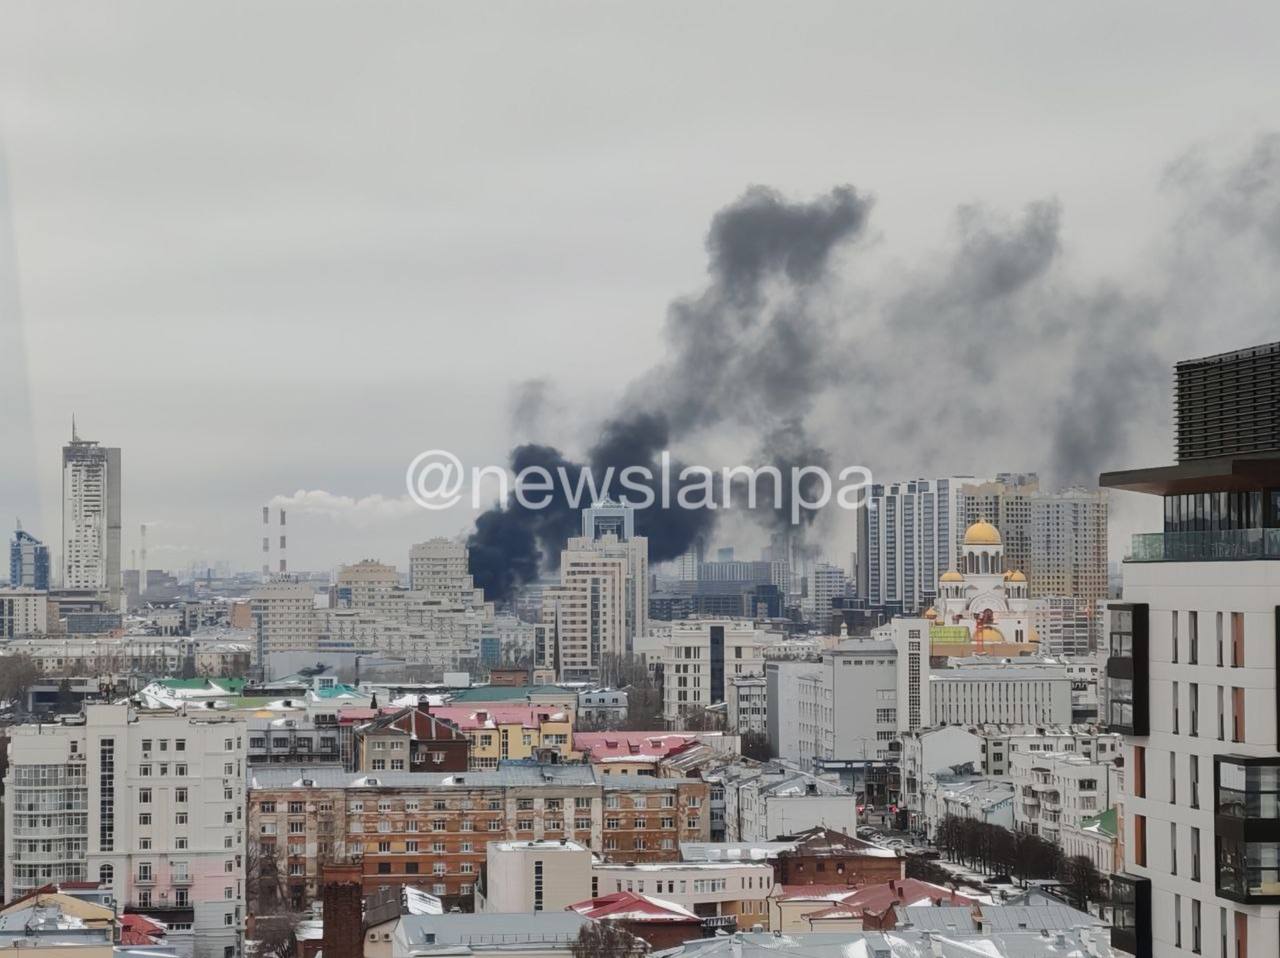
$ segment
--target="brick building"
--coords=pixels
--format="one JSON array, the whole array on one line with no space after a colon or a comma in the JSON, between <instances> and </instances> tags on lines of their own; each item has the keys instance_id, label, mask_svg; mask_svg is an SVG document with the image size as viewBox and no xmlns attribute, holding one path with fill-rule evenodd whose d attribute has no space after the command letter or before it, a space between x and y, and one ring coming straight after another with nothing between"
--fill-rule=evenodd
<instances>
[{"instance_id":1,"label":"brick building","mask_svg":"<svg viewBox=\"0 0 1280 958\"><path fill-rule=\"evenodd\" d=\"M457 726L422 707L408 707L396 712L380 716L369 723L355 730L356 768L362 771L464 772L469 769L471 739Z\"/></svg>"},{"instance_id":2,"label":"brick building","mask_svg":"<svg viewBox=\"0 0 1280 958\"><path fill-rule=\"evenodd\" d=\"M446 906L471 910L475 885L486 861L489 841L571 838L600 851L603 805L601 790L589 765L542 765L511 763L493 771L442 774L426 772L350 773L331 768L310 770L269 768L253 769L250 782L248 839L258 867L258 880L278 878L290 899L302 903L317 896L320 873L326 863L351 859L360 863L365 894L394 885L414 885L442 899ZM676 809L690 811L693 791L681 796L679 782L672 791Z\"/></svg>"},{"instance_id":3,"label":"brick building","mask_svg":"<svg viewBox=\"0 0 1280 958\"><path fill-rule=\"evenodd\" d=\"M905 878L905 860L897 851L873 844L831 829L815 827L791 836L784 836L781 840L796 843L794 848L780 852L774 860L776 878L779 885L875 885Z\"/></svg>"},{"instance_id":4,"label":"brick building","mask_svg":"<svg viewBox=\"0 0 1280 958\"><path fill-rule=\"evenodd\" d=\"M707 842L710 833L709 786L699 779L612 776L602 779L603 799L602 844L591 846L610 860L624 860L636 862L678 862L680 842Z\"/></svg>"}]
</instances>

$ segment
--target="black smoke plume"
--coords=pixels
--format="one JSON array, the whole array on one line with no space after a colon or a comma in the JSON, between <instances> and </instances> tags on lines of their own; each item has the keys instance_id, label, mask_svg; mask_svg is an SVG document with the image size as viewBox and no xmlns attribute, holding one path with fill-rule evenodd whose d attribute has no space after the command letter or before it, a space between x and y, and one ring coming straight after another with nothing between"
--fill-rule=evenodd
<instances>
[{"instance_id":1,"label":"black smoke plume","mask_svg":"<svg viewBox=\"0 0 1280 958\"><path fill-rule=\"evenodd\" d=\"M819 320L809 307L812 295L826 282L835 250L864 231L871 201L845 185L809 203L790 203L775 191L756 186L714 216L706 242L709 282L699 295L672 303L665 327L671 359L638 379L629 391L621 412L603 423L587 460L598 479L609 466L617 472L631 466L645 466L654 480L655 506L637 512L637 533L648 537L651 559L661 561L678 556L712 530L714 511L677 507L682 463L672 462L671 507L661 506L659 455L701 429L732 422L759 435L761 460L786 470L800 450L794 439L803 434L799 426L824 378L826 363ZM579 529L579 514L559 489L548 509L530 510L513 498L481 516L469 540L473 576L489 598L503 600L541 569L555 569L565 540ZM523 465L555 463L576 477L584 465L567 461L556 449L525 445L513 451L510 465L517 474ZM785 481L783 508L759 510L768 524L779 525L790 512L790 487Z\"/></svg>"}]
</instances>

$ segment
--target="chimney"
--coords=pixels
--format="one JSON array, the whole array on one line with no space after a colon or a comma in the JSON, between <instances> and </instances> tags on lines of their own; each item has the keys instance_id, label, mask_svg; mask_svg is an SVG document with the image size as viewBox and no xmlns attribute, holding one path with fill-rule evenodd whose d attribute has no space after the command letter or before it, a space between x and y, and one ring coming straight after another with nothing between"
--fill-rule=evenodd
<instances>
[{"instance_id":1,"label":"chimney","mask_svg":"<svg viewBox=\"0 0 1280 958\"><path fill-rule=\"evenodd\" d=\"M363 908L362 867L359 863L325 864L322 877L323 927L322 951L329 958L363 958Z\"/></svg>"},{"instance_id":2,"label":"chimney","mask_svg":"<svg viewBox=\"0 0 1280 958\"><path fill-rule=\"evenodd\" d=\"M147 567L147 527L143 523L140 528L141 545L140 552L141 565L139 571L139 582L138 586L140 603L148 590Z\"/></svg>"}]
</instances>

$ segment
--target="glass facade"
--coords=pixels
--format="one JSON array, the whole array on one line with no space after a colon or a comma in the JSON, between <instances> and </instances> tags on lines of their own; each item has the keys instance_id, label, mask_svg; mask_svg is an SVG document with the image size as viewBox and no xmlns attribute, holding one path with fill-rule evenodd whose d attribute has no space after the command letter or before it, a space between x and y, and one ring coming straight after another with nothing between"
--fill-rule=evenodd
<instances>
[{"instance_id":1,"label":"glass facade","mask_svg":"<svg viewBox=\"0 0 1280 958\"><path fill-rule=\"evenodd\" d=\"M1280 756L1261 757L1217 756L1215 763L1215 835L1217 890L1222 896L1241 902L1280 903Z\"/></svg>"}]
</instances>

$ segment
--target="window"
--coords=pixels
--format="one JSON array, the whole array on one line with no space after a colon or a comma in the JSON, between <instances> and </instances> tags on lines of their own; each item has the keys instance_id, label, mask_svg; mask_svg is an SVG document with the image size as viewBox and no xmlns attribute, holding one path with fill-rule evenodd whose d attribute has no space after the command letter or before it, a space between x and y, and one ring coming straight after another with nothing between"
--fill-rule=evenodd
<instances>
[{"instance_id":1,"label":"window","mask_svg":"<svg viewBox=\"0 0 1280 958\"><path fill-rule=\"evenodd\" d=\"M1236 668L1245 666L1244 621L1243 613L1237 612L1230 613L1232 651L1231 656L1231 667Z\"/></svg>"},{"instance_id":2,"label":"window","mask_svg":"<svg viewBox=\"0 0 1280 958\"><path fill-rule=\"evenodd\" d=\"M1198 614L1195 610L1188 612L1188 660L1189 664L1198 664Z\"/></svg>"},{"instance_id":3,"label":"window","mask_svg":"<svg viewBox=\"0 0 1280 958\"><path fill-rule=\"evenodd\" d=\"M1147 867L1146 815L1134 814L1134 859L1136 866Z\"/></svg>"},{"instance_id":4,"label":"window","mask_svg":"<svg viewBox=\"0 0 1280 958\"><path fill-rule=\"evenodd\" d=\"M1191 843L1191 879L1194 881L1201 881L1200 829L1197 827L1192 827L1190 831Z\"/></svg>"},{"instance_id":5,"label":"window","mask_svg":"<svg viewBox=\"0 0 1280 958\"><path fill-rule=\"evenodd\" d=\"M1176 610L1171 613L1171 662L1176 664L1179 660L1178 652L1179 636L1179 632L1178 628L1179 622L1179 614Z\"/></svg>"},{"instance_id":6,"label":"window","mask_svg":"<svg viewBox=\"0 0 1280 958\"><path fill-rule=\"evenodd\" d=\"M1169 757L1169 800L1170 804L1177 804L1177 753L1170 750Z\"/></svg>"},{"instance_id":7,"label":"window","mask_svg":"<svg viewBox=\"0 0 1280 958\"><path fill-rule=\"evenodd\" d=\"M1176 947L1180 948L1182 945L1182 928L1181 913L1182 909L1181 898L1180 894L1174 894L1173 899L1174 941Z\"/></svg>"},{"instance_id":8,"label":"window","mask_svg":"<svg viewBox=\"0 0 1280 958\"><path fill-rule=\"evenodd\" d=\"M1216 612L1216 632L1217 666L1224 666L1224 633L1223 612Z\"/></svg>"},{"instance_id":9,"label":"window","mask_svg":"<svg viewBox=\"0 0 1280 958\"><path fill-rule=\"evenodd\" d=\"M1198 955L1201 951L1201 902L1197 899L1191 899L1191 919L1192 937L1191 950Z\"/></svg>"},{"instance_id":10,"label":"window","mask_svg":"<svg viewBox=\"0 0 1280 958\"><path fill-rule=\"evenodd\" d=\"M1175 680L1171 685L1172 728L1173 735L1179 734L1179 684Z\"/></svg>"},{"instance_id":11,"label":"window","mask_svg":"<svg viewBox=\"0 0 1280 958\"><path fill-rule=\"evenodd\" d=\"M139 804L150 804L152 800L152 792L150 788L143 788L139 790L138 797Z\"/></svg>"},{"instance_id":12,"label":"window","mask_svg":"<svg viewBox=\"0 0 1280 958\"><path fill-rule=\"evenodd\" d=\"M1170 826L1170 871L1171 875L1177 875L1178 871L1177 838L1177 824L1171 821Z\"/></svg>"}]
</instances>

